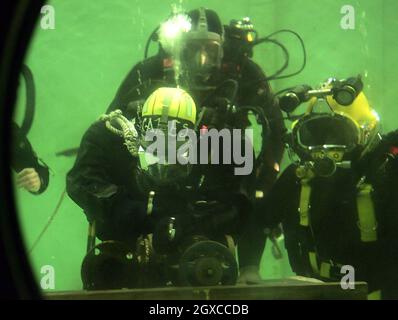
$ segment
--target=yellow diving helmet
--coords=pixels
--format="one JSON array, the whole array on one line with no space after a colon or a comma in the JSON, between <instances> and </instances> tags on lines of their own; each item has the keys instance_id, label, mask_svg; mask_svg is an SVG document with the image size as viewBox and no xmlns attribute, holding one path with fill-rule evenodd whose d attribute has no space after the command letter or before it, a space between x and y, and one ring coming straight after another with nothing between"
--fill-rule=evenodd
<instances>
[{"instance_id":1,"label":"yellow diving helmet","mask_svg":"<svg viewBox=\"0 0 398 320\"><path fill-rule=\"evenodd\" d=\"M196 121L196 106L194 101L190 95L185 91L179 88L173 88L163 87L154 91L148 98L143 106L140 117L140 145L138 150L140 171L146 176L147 183L150 179L150 185L166 185L180 180L187 177L191 169L192 161L187 161L196 155L189 154L190 147L196 145L196 141L187 136L188 130L194 128ZM159 134L162 136L159 140Z\"/></svg>"},{"instance_id":2,"label":"yellow diving helmet","mask_svg":"<svg viewBox=\"0 0 398 320\"><path fill-rule=\"evenodd\" d=\"M162 123L162 121L166 122L170 119L174 119L187 124L194 126L196 121L196 106L194 101L188 93L182 89L178 88L171 88L163 87L154 91L148 98L144 104L142 111L142 119L159 119Z\"/></svg>"},{"instance_id":3,"label":"yellow diving helmet","mask_svg":"<svg viewBox=\"0 0 398 320\"><path fill-rule=\"evenodd\" d=\"M376 112L371 108L367 98L362 91L356 93L352 96L352 100L345 104L337 103L334 88L335 83L342 83L334 79L331 79L318 90L311 90L306 93L309 101L309 103L306 113L292 124L292 148L302 161L308 161L312 162L316 173L321 176L330 176L335 172L337 167L351 167L351 160L357 160L361 158L373 148L380 140L380 119Z\"/></svg>"}]
</instances>

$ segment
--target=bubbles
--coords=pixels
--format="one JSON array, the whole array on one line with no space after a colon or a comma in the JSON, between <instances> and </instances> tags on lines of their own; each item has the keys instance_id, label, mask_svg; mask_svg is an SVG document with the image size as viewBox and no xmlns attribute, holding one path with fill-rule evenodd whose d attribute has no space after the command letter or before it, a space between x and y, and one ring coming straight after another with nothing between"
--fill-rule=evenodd
<instances>
[{"instance_id":1,"label":"bubbles","mask_svg":"<svg viewBox=\"0 0 398 320\"><path fill-rule=\"evenodd\" d=\"M192 27L191 21L190 17L186 14L182 8L182 0L179 5L172 5L172 16L160 26L158 36L159 36L159 40L163 48L173 59L173 66L175 77L176 84L178 85L182 73L180 57L183 46L183 38L184 34L190 31Z\"/></svg>"},{"instance_id":2,"label":"bubbles","mask_svg":"<svg viewBox=\"0 0 398 320\"><path fill-rule=\"evenodd\" d=\"M190 31L192 25L190 19L186 14L178 13L164 23L161 27L159 36L161 40L166 44L172 44L174 39L177 39L181 37L183 33Z\"/></svg>"}]
</instances>

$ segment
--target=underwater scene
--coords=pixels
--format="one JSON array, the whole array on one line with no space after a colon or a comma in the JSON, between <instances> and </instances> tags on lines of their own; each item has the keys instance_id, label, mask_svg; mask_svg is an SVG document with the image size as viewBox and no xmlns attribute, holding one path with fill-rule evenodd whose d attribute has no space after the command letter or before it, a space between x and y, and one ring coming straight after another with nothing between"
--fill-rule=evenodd
<instances>
[{"instance_id":1,"label":"underwater scene","mask_svg":"<svg viewBox=\"0 0 398 320\"><path fill-rule=\"evenodd\" d=\"M179 0L102 0L96 1L52 0L42 7L20 76L17 103L13 118L13 148L12 169L17 207L26 249L37 283L44 293L89 290L265 285L269 281L299 281L340 283L343 289L351 288L355 282L367 282L369 298L398 299L398 130L398 113L394 83L397 68L398 39L396 35L398 2L393 0Z\"/></svg>"}]
</instances>

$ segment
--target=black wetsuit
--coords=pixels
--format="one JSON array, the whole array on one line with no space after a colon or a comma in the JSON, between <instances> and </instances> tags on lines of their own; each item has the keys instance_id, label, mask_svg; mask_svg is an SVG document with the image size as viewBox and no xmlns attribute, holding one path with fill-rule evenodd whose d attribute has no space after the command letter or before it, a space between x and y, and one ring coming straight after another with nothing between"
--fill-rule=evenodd
<instances>
[{"instance_id":1,"label":"black wetsuit","mask_svg":"<svg viewBox=\"0 0 398 320\"><path fill-rule=\"evenodd\" d=\"M11 167L17 172L19 172L26 168L31 168L35 169L39 176L41 180L41 185L40 190L35 194L39 194L45 191L48 186L49 182L49 168L41 162L32 147L32 146L26 136L22 134L21 130L17 124L13 123L12 124L13 142Z\"/></svg>"},{"instance_id":2,"label":"black wetsuit","mask_svg":"<svg viewBox=\"0 0 398 320\"><path fill-rule=\"evenodd\" d=\"M380 145L358 164L353 164L352 169L340 169L330 178L315 177L310 182L312 192L310 200L310 228L300 225L300 215L299 211L301 183L296 174L296 165L289 166L282 174L267 197L260 204L258 210L263 212L252 225L250 231L252 239L258 239L262 237L263 241L253 242L252 250L246 252L246 261L258 266L264 247L263 229L282 223L286 247L292 269L297 275L319 277L319 274L314 273L309 261L309 252L317 250L319 261L333 262L338 267L331 271L332 280L340 281L341 277L339 265L352 265L355 269L355 280L369 282L369 292L382 289L383 298L398 298L398 239L397 235L398 225L398 131L386 136ZM372 196L377 223L377 242L362 242L358 223L357 194L357 185L360 178L366 176L365 182L373 186ZM387 153L392 155L386 165L382 165L387 158Z\"/></svg>"},{"instance_id":3,"label":"black wetsuit","mask_svg":"<svg viewBox=\"0 0 398 320\"><path fill-rule=\"evenodd\" d=\"M67 191L70 197L82 208L90 221L96 221L97 233L98 238L102 240L116 240L133 244L139 235L153 232L159 222L168 217L176 217L179 231L185 233L196 233L206 235L213 239L220 235L229 234L236 237L241 232L240 227L251 209L247 194L252 191L245 190L245 186L254 185L247 180L253 179L253 175L249 176L234 176L232 165L198 165L194 166L191 174L184 184L179 184L174 187L156 189L153 205L153 212L150 218L146 215L147 209L148 195L140 182L140 176L137 166L137 160L128 151L122 138L110 132L105 126L105 122L96 122L87 131L83 137L75 164L67 176ZM206 208L198 208L192 205L201 200L214 203Z\"/></svg>"}]
</instances>

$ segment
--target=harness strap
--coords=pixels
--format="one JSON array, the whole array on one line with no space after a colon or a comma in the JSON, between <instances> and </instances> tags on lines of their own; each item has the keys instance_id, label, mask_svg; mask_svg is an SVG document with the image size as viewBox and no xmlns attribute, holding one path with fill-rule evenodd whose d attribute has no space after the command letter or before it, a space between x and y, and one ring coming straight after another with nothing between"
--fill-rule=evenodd
<instances>
[{"instance_id":1,"label":"harness strap","mask_svg":"<svg viewBox=\"0 0 398 320\"><path fill-rule=\"evenodd\" d=\"M310 223L310 202L312 189L310 183L311 175L302 175L298 174L301 184L299 209L298 209L300 217L300 225L306 227L308 239L310 247L308 251L308 261L313 273L322 277L323 278L332 278L340 273L338 269L334 263L320 261L315 249L315 240L309 231ZM377 224L372 196L373 188L371 184L367 184L362 181L358 185L357 203L358 217L358 226L360 230L362 242L372 242L377 241Z\"/></svg>"},{"instance_id":2,"label":"harness strap","mask_svg":"<svg viewBox=\"0 0 398 320\"><path fill-rule=\"evenodd\" d=\"M359 218L358 225L361 235L361 242L372 242L377 241L377 223L375 213L374 204L371 196L373 191L373 188L371 184L362 183L358 187L357 203L358 217Z\"/></svg>"},{"instance_id":3,"label":"harness strap","mask_svg":"<svg viewBox=\"0 0 398 320\"><path fill-rule=\"evenodd\" d=\"M225 235L226 240L227 242L227 246L230 251L235 258L236 258L236 247L233 237L229 235Z\"/></svg>"},{"instance_id":4,"label":"harness strap","mask_svg":"<svg viewBox=\"0 0 398 320\"><path fill-rule=\"evenodd\" d=\"M326 278L331 278L331 269L332 265L331 264L326 262L322 262L321 265L320 269L320 273L319 273L321 277Z\"/></svg>"},{"instance_id":5,"label":"harness strap","mask_svg":"<svg viewBox=\"0 0 398 320\"><path fill-rule=\"evenodd\" d=\"M316 252L310 252L312 251L308 252L309 259L310 265L312 269L312 270L315 274L319 275L319 267L318 258Z\"/></svg>"},{"instance_id":6,"label":"harness strap","mask_svg":"<svg viewBox=\"0 0 398 320\"><path fill-rule=\"evenodd\" d=\"M303 226L308 227L309 225L309 213L310 207L311 187L309 183L310 179L306 178L302 178L301 181L300 203L299 207L300 221L300 225Z\"/></svg>"},{"instance_id":7,"label":"harness strap","mask_svg":"<svg viewBox=\"0 0 398 320\"><path fill-rule=\"evenodd\" d=\"M320 278L329 279L340 279L341 277L341 265L336 264L331 261L328 262L324 261L319 261L317 254L314 252L310 251L309 254L309 260L312 271L315 275L322 277Z\"/></svg>"}]
</instances>

